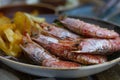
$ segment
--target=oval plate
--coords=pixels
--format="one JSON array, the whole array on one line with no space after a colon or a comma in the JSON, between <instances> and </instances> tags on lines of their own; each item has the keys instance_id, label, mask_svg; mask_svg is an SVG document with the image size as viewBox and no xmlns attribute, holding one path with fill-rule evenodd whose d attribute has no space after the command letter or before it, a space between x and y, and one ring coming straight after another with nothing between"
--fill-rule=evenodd
<instances>
[{"instance_id":1,"label":"oval plate","mask_svg":"<svg viewBox=\"0 0 120 80\"><path fill-rule=\"evenodd\" d=\"M13 68L22 72L23 72L34 75L39 76L50 77L54 77L69 78L75 78L87 76L95 74L103 71L108 69L116 64L120 61L120 56L119 52L116 52L110 56L108 56L108 60L110 61L104 63L95 65L87 66L80 67L68 68L70 69L66 68L55 68L40 66L29 64L24 63L15 61L9 59L3 58L5 57L0 56L0 60L7 65ZM90 18L80 17L70 16L72 17L80 19L87 22L102 26L103 27L113 30L114 30L120 34L119 31L120 31L120 27L111 23L106 22L101 20ZM51 22L51 19L53 22L53 20L58 17L54 15L42 15L39 17L43 17L47 18L48 22Z\"/></svg>"}]
</instances>

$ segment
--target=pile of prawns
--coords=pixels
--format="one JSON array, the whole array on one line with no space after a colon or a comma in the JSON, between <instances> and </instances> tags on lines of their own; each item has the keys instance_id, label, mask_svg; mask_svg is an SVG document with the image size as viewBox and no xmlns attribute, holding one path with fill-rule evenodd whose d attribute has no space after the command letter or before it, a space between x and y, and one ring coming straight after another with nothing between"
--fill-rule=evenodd
<instances>
[{"instance_id":1,"label":"pile of prawns","mask_svg":"<svg viewBox=\"0 0 120 80\"><path fill-rule=\"evenodd\" d=\"M54 24L50 24L46 22L43 22L39 23L39 28L40 26L41 31L33 30L32 35L33 36L29 36L28 34L23 38L23 42L21 45L21 47L30 58L34 61L43 66L49 67L60 68L65 68L78 67L82 65L87 65L98 64L103 63L107 61L107 55L109 55L116 51L120 50L120 38L118 33L112 30L109 30L105 28L100 28L102 27L93 24L87 23L78 19L71 18L65 17L67 18L61 18L57 20L61 23L62 23L63 27L58 27L58 25Z\"/></svg>"}]
</instances>

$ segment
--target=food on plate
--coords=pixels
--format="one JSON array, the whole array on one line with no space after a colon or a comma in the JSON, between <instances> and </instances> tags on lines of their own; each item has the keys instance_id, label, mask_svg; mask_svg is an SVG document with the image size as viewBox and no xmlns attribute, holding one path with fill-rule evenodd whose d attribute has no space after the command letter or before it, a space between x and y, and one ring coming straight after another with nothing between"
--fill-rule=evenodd
<instances>
[{"instance_id":1,"label":"food on plate","mask_svg":"<svg viewBox=\"0 0 120 80\"><path fill-rule=\"evenodd\" d=\"M63 18L61 17L59 21L65 26L63 27L65 27L78 34L82 35L86 37L90 37L101 38L109 39L119 37L119 34L112 30L109 30L105 28L101 28L100 26L88 23L85 22L78 19L70 18Z\"/></svg>"},{"instance_id":2,"label":"food on plate","mask_svg":"<svg viewBox=\"0 0 120 80\"><path fill-rule=\"evenodd\" d=\"M44 66L57 68L55 67L59 68L58 67L62 68L66 68L77 67L81 65L79 64L74 62L64 61L61 60L57 58L53 55L51 54L46 50L42 47L37 44L31 40L31 38L27 35L28 36L23 38L23 42L21 46L22 48L27 54L31 59L39 64L42 64Z\"/></svg>"},{"instance_id":3,"label":"food on plate","mask_svg":"<svg viewBox=\"0 0 120 80\"><path fill-rule=\"evenodd\" d=\"M30 15L26 13L21 12L17 12L15 15L14 20L15 21L13 21L7 17L3 16L5 15L0 15L0 42L1 46L0 44L0 49L4 51L7 55L11 56L18 57L21 55L22 51L22 50L19 45L20 45L21 41L22 43L22 38L24 33L29 33L30 35L31 31L31 25L32 27L34 23L32 22L34 21L38 22L46 20L41 18L39 19Z\"/></svg>"},{"instance_id":4,"label":"food on plate","mask_svg":"<svg viewBox=\"0 0 120 80\"><path fill-rule=\"evenodd\" d=\"M44 22L42 22L41 24L40 22L40 27L43 29L44 33L51 35L53 35L53 36L58 38L61 39L73 40L77 40L81 37L79 36L74 33L70 32L70 31L63 28L58 27L55 25Z\"/></svg>"},{"instance_id":5,"label":"food on plate","mask_svg":"<svg viewBox=\"0 0 120 80\"><path fill-rule=\"evenodd\" d=\"M34 25L35 28L35 23L37 22L38 23L43 22L46 20L43 18L39 18L26 13L20 12L16 12L15 16L14 17L14 22L16 25L18 29L19 29L22 34L28 33L31 34L31 30Z\"/></svg>"},{"instance_id":6,"label":"food on plate","mask_svg":"<svg viewBox=\"0 0 120 80\"><path fill-rule=\"evenodd\" d=\"M0 25L4 24L8 24L12 22L11 21L8 17L6 17L2 14L0 14Z\"/></svg>"},{"instance_id":7,"label":"food on plate","mask_svg":"<svg viewBox=\"0 0 120 80\"><path fill-rule=\"evenodd\" d=\"M12 56L16 56L17 57L21 52L21 48L19 46L20 42L21 44L22 37L21 33L17 30L14 30L10 27L14 26L11 24L7 24L0 27L5 27L3 26L7 27L3 29L4 30L0 32L0 45L1 43L0 48L1 49L8 55Z\"/></svg>"},{"instance_id":8,"label":"food on plate","mask_svg":"<svg viewBox=\"0 0 120 80\"><path fill-rule=\"evenodd\" d=\"M118 33L112 30L107 30L109 29L102 28L93 24L87 23L83 21L77 19L69 18L62 18L57 20L60 20L56 23L52 24L46 22L44 17L42 18L36 17L27 13L21 12L16 12L16 13L13 19L8 18L3 15L0 15L0 49L5 52L6 55L11 56L18 58L19 56L24 57L24 54L21 54L24 52L27 58L31 59L35 63L39 65L56 68L67 68L76 67L84 65L90 65L103 63L107 61L107 56L110 55L115 52L120 50L120 45L119 47L120 42L120 38ZM58 25L58 23L62 23L62 25Z\"/></svg>"},{"instance_id":9,"label":"food on plate","mask_svg":"<svg viewBox=\"0 0 120 80\"><path fill-rule=\"evenodd\" d=\"M14 29L16 28L16 25L13 23L11 23L11 20L3 15L1 16L0 17L0 49L4 51L7 55L12 56L17 56L15 57L19 56L19 55L21 52L21 48L19 46L20 42L21 44L22 36L18 29Z\"/></svg>"},{"instance_id":10,"label":"food on plate","mask_svg":"<svg viewBox=\"0 0 120 80\"><path fill-rule=\"evenodd\" d=\"M36 36L33 38L31 38L46 49L52 53L50 54L53 54L61 58L62 58L73 61L84 64L95 64L102 63L107 61L107 58L105 56L99 55L95 55L85 54L81 54L71 53L72 49L73 51L75 47L76 49L75 44L76 43L71 41L65 40L62 41L52 37L41 35L43 34L38 34L38 36Z\"/></svg>"},{"instance_id":11,"label":"food on plate","mask_svg":"<svg viewBox=\"0 0 120 80\"><path fill-rule=\"evenodd\" d=\"M112 53L120 50L120 44L119 46L120 42L120 38L112 39L100 39L90 38L92 39L88 38L90 39L82 39L79 44L78 49L80 50L76 51L74 51L72 52L78 53L82 53L97 54L104 55L108 55L112 54Z\"/></svg>"}]
</instances>

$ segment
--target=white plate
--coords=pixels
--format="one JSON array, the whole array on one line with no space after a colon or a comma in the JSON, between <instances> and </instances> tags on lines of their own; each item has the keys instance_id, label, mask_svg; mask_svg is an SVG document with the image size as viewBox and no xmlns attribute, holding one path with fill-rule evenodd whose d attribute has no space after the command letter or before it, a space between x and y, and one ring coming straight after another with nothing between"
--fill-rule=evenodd
<instances>
[{"instance_id":1,"label":"white plate","mask_svg":"<svg viewBox=\"0 0 120 80\"><path fill-rule=\"evenodd\" d=\"M69 78L75 78L87 76L95 74L103 71L108 69L116 64L120 61L120 55L118 51L117 53L115 53L112 55L111 55L110 59L111 57L110 61L100 64L88 66L78 67L68 68L70 69L66 68L55 68L47 67L36 65L29 64L18 62L8 59L4 58L5 57L0 56L0 60L7 65L13 68L22 72L23 72L34 75L39 76L50 77L54 77ZM111 23L106 22L101 20L89 18L78 17L74 17L74 18L78 18L87 22L94 23L94 24L99 25L103 27L110 28L108 29L113 29L118 32L120 31L120 27ZM52 18L54 18L53 15Z\"/></svg>"},{"instance_id":2,"label":"white plate","mask_svg":"<svg viewBox=\"0 0 120 80\"><path fill-rule=\"evenodd\" d=\"M68 69L62 68L63 69L58 68L54 68L48 67L39 66L28 64L18 62L11 60L5 58L0 56L0 60L7 65L13 68L22 72L23 72L34 75L39 76L50 77L54 77L69 78L75 78L87 76L95 74L103 71L108 69L116 64L120 61L120 58L118 58L114 60L101 64L89 66L77 67Z\"/></svg>"}]
</instances>

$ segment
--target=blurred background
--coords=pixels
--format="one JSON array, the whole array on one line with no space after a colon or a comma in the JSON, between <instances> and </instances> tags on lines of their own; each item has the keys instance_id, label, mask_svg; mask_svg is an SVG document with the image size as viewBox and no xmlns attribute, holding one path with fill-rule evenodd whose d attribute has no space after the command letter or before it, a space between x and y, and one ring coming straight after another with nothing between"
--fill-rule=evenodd
<instances>
[{"instance_id":1,"label":"blurred background","mask_svg":"<svg viewBox=\"0 0 120 80\"><path fill-rule=\"evenodd\" d=\"M24 5L22 4L27 5L25 4L30 5L32 4L36 5L40 5L40 3L43 3L48 4L54 7L55 13L56 14L72 15L77 16L91 17L98 18L112 22L114 22L116 24L120 25L120 0L0 0L0 7L2 7L14 5L22 5L20 4ZM33 13L37 15L39 15L39 11L38 11L34 9L32 13Z\"/></svg>"}]
</instances>

